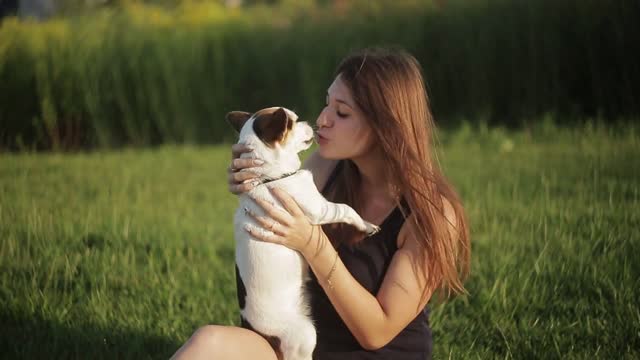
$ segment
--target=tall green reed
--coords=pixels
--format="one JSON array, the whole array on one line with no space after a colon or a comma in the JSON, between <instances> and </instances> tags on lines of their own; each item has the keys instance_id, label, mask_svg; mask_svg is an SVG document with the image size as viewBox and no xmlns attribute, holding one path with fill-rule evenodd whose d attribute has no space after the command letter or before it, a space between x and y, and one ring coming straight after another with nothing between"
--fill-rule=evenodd
<instances>
[{"instance_id":1,"label":"tall green reed","mask_svg":"<svg viewBox=\"0 0 640 360\"><path fill-rule=\"evenodd\" d=\"M454 126L464 119L480 119L491 125L520 126L549 112L566 122L596 115L606 120L637 116L640 110L640 26L633 16L640 12L640 3L631 0L603 1L552 0L524 1L490 0L468 2L456 0L439 7L407 1L395 6L362 2L348 9L312 8L288 13L279 8L241 11L229 10L210 4L192 4L170 9L135 4L87 15L39 23L4 20L0 29L0 149L69 149L128 145L145 146L166 143L208 143L228 140L234 136L223 121L226 111L238 109L252 111L267 106L282 105L296 110L305 119L312 121L323 105L324 95L338 61L351 50L372 45L399 45L414 53L423 66L433 109L440 126Z\"/></svg>"}]
</instances>

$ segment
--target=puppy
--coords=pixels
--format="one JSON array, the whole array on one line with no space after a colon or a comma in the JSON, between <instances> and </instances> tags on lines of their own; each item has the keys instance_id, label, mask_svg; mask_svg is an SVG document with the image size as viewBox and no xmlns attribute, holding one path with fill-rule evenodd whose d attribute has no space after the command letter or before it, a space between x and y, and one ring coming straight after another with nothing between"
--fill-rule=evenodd
<instances>
[{"instance_id":1,"label":"puppy","mask_svg":"<svg viewBox=\"0 0 640 360\"><path fill-rule=\"evenodd\" d=\"M261 110L253 114L236 111L228 113L226 118L239 134L239 142L254 149L249 153L243 153L242 157L263 159L264 164L251 170L258 173L261 184L253 188L250 192L239 196L240 203L234 218L236 274L242 325L258 332L270 342L280 359L291 360L311 360L316 341L316 332L309 314L309 300L304 288L310 268L301 254L284 246L255 240L244 229L245 224L250 223L259 226L245 211L245 206L260 216L265 213L249 196L266 200L283 209L270 193L269 187L284 188L296 201L313 224L324 224L342 222L355 226L359 230L370 235L378 231L379 227L364 221L350 206L328 202L315 187L311 172L299 169L301 165L298 153L310 147L314 137L312 128L305 122L297 122L298 116L289 109L274 107Z\"/></svg>"}]
</instances>

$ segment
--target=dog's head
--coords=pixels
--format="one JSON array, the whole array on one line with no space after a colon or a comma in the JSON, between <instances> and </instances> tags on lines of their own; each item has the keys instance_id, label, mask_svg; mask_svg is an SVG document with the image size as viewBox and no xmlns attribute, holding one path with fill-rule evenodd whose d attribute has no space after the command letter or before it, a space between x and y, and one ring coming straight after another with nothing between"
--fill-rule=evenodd
<instances>
[{"instance_id":1,"label":"dog's head","mask_svg":"<svg viewBox=\"0 0 640 360\"><path fill-rule=\"evenodd\" d=\"M312 128L305 122L298 122L298 116L290 110L280 107L272 107L260 110L253 114L240 111L233 111L226 114L226 119L239 134L239 143L245 144L255 149L250 153L245 153L242 157L252 157L261 159L266 162L261 167L264 176L274 178L298 170L301 165L298 153L309 148L312 144L314 136Z\"/></svg>"}]
</instances>

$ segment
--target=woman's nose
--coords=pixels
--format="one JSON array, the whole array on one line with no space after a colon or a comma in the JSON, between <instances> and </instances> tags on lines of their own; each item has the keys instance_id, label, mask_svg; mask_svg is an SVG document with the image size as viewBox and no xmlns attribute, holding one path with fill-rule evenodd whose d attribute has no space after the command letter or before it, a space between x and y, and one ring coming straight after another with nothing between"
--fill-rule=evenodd
<instances>
[{"instance_id":1,"label":"woman's nose","mask_svg":"<svg viewBox=\"0 0 640 360\"><path fill-rule=\"evenodd\" d=\"M331 123L331 120L328 118L326 108L324 108L321 112L316 122L317 126L320 127L330 127Z\"/></svg>"}]
</instances>

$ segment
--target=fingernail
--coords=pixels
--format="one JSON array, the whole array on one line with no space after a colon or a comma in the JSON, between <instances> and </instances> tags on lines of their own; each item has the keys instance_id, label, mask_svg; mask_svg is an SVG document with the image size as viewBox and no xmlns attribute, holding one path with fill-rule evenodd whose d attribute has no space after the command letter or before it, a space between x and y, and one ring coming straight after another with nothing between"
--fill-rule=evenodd
<instances>
[{"instance_id":1,"label":"fingernail","mask_svg":"<svg viewBox=\"0 0 640 360\"><path fill-rule=\"evenodd\" d=\"M264 161L260 159L254 159L253 162L254 165L260 165L264 164Z\"/></svg>"},{"instance_id":2,"label":"fingernail","mask_svg":"<svg viewBox=\"0 0 640 360\"><path fill-rule=\"evenodd\" d=\"M254 187L260 184L260 181L259 180L255 180L251 183Z\"/></svg>"}]
</instances>

